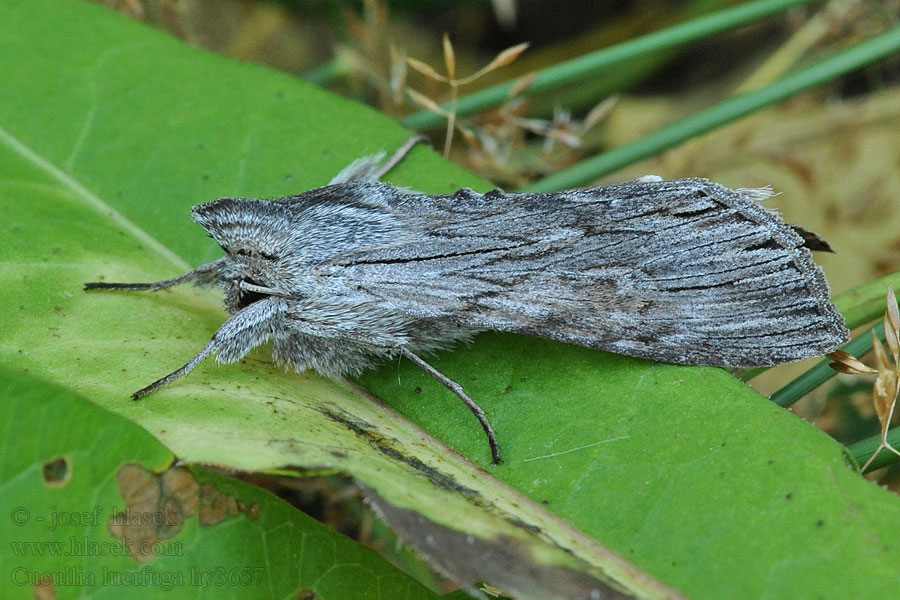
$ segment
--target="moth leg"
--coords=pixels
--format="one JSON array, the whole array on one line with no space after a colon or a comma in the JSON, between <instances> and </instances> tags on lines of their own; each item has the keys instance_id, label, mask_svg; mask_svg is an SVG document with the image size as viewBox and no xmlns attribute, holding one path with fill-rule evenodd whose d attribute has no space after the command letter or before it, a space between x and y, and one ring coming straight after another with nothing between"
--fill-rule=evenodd
<instances>
[{"instance_id":1,"label":"moth leg","mask_svg":"<svg viewBox=\"0 0 900 600\"><path fill-rule=\"evenodd\" d=\"M216 352L218 363L232 363L238 361L253 348L265 342L271 335L274 322L282 317L286 305L282 299L270 298L253 303L232 316L218 329L211 339L199 352L180 368L132 394L132 398L136 400L184 375L189 373L208 356Z\"/></svg>"},{"instance_id":2,"label":"moth leg","mask_svg":"<svg viewBox=\"0 0 900 600\"><path fill-rule=\"evenodd\" d=\"M215 336L197 354L181 367L175 371L139 390L135 392L131 396L133 400L137 400L176 379L191 372L194 368L216 349Z\"/></svg>"},{"instance_id":3,"label":"moth leg","mask_svg":"<svg viewBox=\"0 0 900 600\"><path fill-rule=\"evenodd\" d=\"M407 139L386 161L382 163L385 153L381 152L374 155L359 158L340 171L329 183L329 185L354 182L374 182L379 180L405 157L417 143L429 141L427 137L421 134L417 134Z\"/></svg>"},{"instance_id":4,"label":"moth leg","mask_svg":"<svg viewBox=\"0 0 900 600\"><path fill-rule=\"evenodd\" d=\"M488 439L492 456L492 463L496 465L501 461L498 444L496 438L495 433L484 412L464 391L461 385L445 376L423 360L404 347L400 349L401 354L419 367L459 397L475 416L480 423Z\"/></svg>"},{"instance_id":5,"label":"moth leg","mask_svg":"<svg viewBox=\"0 0 900 600\"><path fill-rule=\"evenodd\" d=\"M172 287L192 280L196 280L200 283L211 283L218 274L219 268L224 261L224 257L214 261L208 262L184 274L174 278L150 283L123 283L89 282L84 284L84 290L101 289L128 290L147 290L156 291Z\"/></svg>"}]
</instances>

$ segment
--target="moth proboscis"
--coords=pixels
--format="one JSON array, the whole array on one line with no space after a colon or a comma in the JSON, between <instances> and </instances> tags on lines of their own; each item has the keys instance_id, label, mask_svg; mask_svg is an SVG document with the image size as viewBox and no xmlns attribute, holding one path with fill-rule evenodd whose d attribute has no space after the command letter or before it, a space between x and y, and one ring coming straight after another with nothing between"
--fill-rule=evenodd
<instances>
[{"instance_id":1,"label":"moth proboscis","mask_svg":"<svg viewBox=\"0 0 900 600\"><path fill-rule=\"evenodd\" d=\"M221 285L229 317L209 342L182 367L133 394L136 399L186 374L212 353L220 364L238 361L251 349L271 339L273 360L300 370L310 368L326 376L356 374L387 357L403 355L453 391L477 417L488 438L494 464L501 460L496 436L484 412L459 386L420 357L486 329L532 335L619 353L679 364L743 367L775 365L829 353L848 338L843 318L830 303L828 286L809 249L829 249L817 235L789 224L759 204L772 193L767 189L731 189L701 178L666 180L651 176L615 185L542 194L491 192L481 194L465 187L452 194L423 194L379 181L422 138L412 137L383 164L383 154L356 160L325 186L276 200L225 198L192 207L192 217L222 248L226 255L173 279L150 283L86 283L84 289L159 290L187 282Z\"/></svg>"}]
</instances>

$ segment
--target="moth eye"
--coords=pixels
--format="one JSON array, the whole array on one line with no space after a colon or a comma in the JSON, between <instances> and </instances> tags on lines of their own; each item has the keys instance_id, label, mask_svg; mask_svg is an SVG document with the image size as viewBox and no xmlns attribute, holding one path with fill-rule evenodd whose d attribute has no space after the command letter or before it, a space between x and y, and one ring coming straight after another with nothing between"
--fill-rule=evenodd
<instances>
[{"instance_id":1,"label":"moth eye","mask_svg":"<svg viewBox=\"0 0 900 600\"><path fill-rule=\"evenodd\" d=\"M259 257L269 260L276 260L276 256L258 250L254 248L249 248L241 247L233 253L240 256Z\"/></svg>"},{"instance_id":2,"label":"moth eye","mask_svg":"<svg viewBox=\"0 0 900 600\"><path fill-rule=\"evenodd\" d=\"M242 247L233 252L233 254L240 256L255 257L260 257L269 260L277 260L276 256L258 250L254 248L244 248ZM226 252L232 253L227 248Z\"/></svg>"}]
</instances>

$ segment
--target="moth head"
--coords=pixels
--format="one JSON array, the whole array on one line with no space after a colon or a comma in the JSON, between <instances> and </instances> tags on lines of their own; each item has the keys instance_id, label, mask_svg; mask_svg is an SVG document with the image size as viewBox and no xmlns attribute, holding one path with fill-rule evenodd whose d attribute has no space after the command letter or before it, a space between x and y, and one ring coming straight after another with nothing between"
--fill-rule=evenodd
<instances>
[{"instance_id":1,"label":"moth head","mask_svg":"<svg viewBox=\"0 0 900 600\"><path fill-rule=\"evenodd\" d=\"M259 257L272 260L284 255L290 232L290 217L284 205L266 200L225 198L192 207L192 219L207 231L210 236L230 255Z\"/></svg>"}]
</instances>

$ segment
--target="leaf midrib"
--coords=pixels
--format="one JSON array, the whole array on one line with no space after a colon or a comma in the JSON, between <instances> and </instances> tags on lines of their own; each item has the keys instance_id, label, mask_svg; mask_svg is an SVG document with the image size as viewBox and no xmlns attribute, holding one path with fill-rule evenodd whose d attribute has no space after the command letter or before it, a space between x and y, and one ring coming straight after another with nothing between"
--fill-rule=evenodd
<instances>
[{"instance_id":1,"label":"leaf midrib","mask_svg":"<svg viewBox=\"0 0 900 600\"><path fill-rule=\"evenodd\" d=\"M45 158L0 126L0 141L24 159L51 177L102 218L111 220L114 224L133 236L140 242L177 267L186 270L190 268L189 264L182 258L87 188L77 180Z\"/></svg>"}]
</instances>

